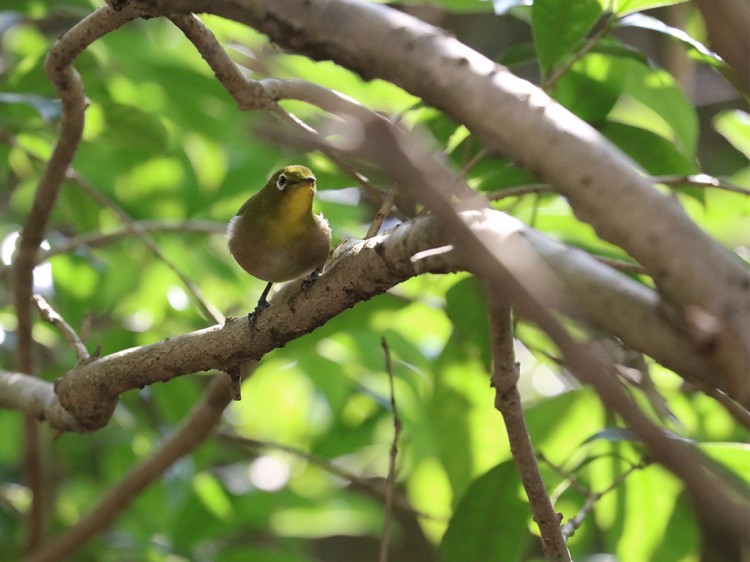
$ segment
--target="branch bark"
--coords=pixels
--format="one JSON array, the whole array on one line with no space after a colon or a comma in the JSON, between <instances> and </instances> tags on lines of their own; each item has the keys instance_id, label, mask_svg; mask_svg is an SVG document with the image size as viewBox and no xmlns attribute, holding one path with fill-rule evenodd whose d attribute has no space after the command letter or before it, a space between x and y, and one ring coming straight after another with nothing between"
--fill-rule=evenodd
<instances>
[{"instance_id":1,"label":"branch bark","mask_svg":"<svg viewBox=\"0 0 750 562\"><path fill-rule=\"evenodd\" d=\"M505 422L512 455L517 468L536 522L540 531L543 550L548 561L570 561L571 557L561 532L560 515L555 512L540 473L530 436L524 417L520 394L517 387L519 369L515 359L512 322L510 301L501 292L501 287L487 286L487 292L491 329L491 345L493 361L493 371L490 383L496 392L495 406L501 413Z\"/></svg>"},{"instance_id":2,"label":"branch bark","mask_svg":"<svg viewBox=\"0 0 750 562\"><path fill-rule=\"evenodd\" d=\"M297 283L291 284L274 299L274 305L249 324L247 319L229 319L223 326L216 326L149 345L121 351L73 368L55 384L60 401L84 428L93 430L106 424L120 393L194 372L213 369L229 369L247 359L255 359L322 324L346 309L385 291L411 276L426 272L443 272L467 269L466 259L454 252L442 253L414 262L412 256L451 244L453 232L434 217L425 217L402 225L393 231L364 241L350 241L339 247L322 276L306 292L299 292ZM498 243L511 234L524 238L561 285L571 300L549 303L562 311L574 314L623 339L625 343L653 357L687 376L701 380L710 379L711 367L661 312L658 299L652 290L599 262L584 252L572 249L547 238L498 211L490 211L482 215L468 213L462 216L473 231Z\"/></svg>"}]
</instances>

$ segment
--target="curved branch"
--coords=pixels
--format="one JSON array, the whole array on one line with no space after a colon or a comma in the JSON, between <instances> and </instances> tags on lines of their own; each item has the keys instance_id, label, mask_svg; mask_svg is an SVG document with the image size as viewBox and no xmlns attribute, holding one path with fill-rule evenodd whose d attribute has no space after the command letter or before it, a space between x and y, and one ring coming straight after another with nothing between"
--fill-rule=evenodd
<instances>
[{"instance_id":1,"label":"curved branch","mask_svg":"<svg viewBox=\"0 0 750 562\"><path fill-rule=\"evenodd\" d=\"M76 151L82 135L86 103L82 83L78 74L71 66L72 60L97 38L139 15L140 8L134 7L117 14L106 8L97 10L59 38L48 54L45 64L45 69L61 99L63 110L62 129L50 159L45 168L36 191L32 206L21 232L18 252L14 260L14 297L18 324L17 328L16 363L18 370L25 373L32 373L34 369L32 327L33 323L32 304L33 271L38 251L45 234L50 214L55 203L59 188ZM32 494L28 530L27 547L30 551L40 543L44 526L44 482L38 425L33 417L26 415L24 419L24 467L26 479Z\"/></svg>"},{"instance_id":2,"label":"curved branch","mask_svg":"<svg viewBox=\"0 0 750 562\"><path fill-rule=\"evenodd\" d=\"M153 454L129 470L120 483L104 494L95 507L79 520L77 524L39 550L32 553L26 562L52 562L67 559L99 532L113 522L138 496L141 491L160 478L165 471L178 459L192 451L210 435L220 420L224 410L231 400L228 377L221 375L215 375L202 397L173 434L162 443Z\"/></svg>"},{"instance_id":3,"label":"curved branch","mask_svg":"<svg viewBox=\"0 0 750 562\"><path fill-rule=\"evenodd\" d=\"M349 241L341 245L317 282L304 292L299 292L299 283L291 283L275 297L273 306L262 313L249 324L247 319L228 319L223 326L215 326L149 345L121 351L75 367L56 383L60 402L90 431L106 424L119 395L126 391L194 372L215 369L231 369L245 360L254 359L316 328L344 310L385 291L408 278L421 273L454 271L467 268L465 260L454 252L427 252L451 244L451 230L434 217L423 217L402 225L390 232L364 241ZM584 252L566 247L537 233L499 211L488 211L482 214L468 213L464 218L475 232L499 242L512 233L523 237L562 285L571 301L550 303L565 312L579 316L624 340L627 345L643 352L686 376L710 381L712 367L668 321L661 312L657 295L652 290L602 264Z\"/></svg>"}]
</instances>

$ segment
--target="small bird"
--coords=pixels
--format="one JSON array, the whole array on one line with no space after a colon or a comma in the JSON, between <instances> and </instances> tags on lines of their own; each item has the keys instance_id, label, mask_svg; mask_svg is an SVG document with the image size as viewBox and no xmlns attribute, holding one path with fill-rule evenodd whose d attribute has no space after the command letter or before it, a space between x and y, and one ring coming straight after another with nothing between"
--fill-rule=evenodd
<instances>
[{"instance_id":1,"label":"small bird","mask_svg":"<svg viewBox=\"0 0 750 562\"><path fill-rule=\"evenodd\" d=\"M230 252L239 265L248 273L268 283L259 299L256 311L268 306L267 296L273 283L292 280L320 271L328 258L331 240L331 230L324 216L313 213L312 203L316 187L316 179L311 170L305 166L289 165L275 172L261 190L246 201L229 223L227 231L228 245Z\"/></svg>"}]
</instances>

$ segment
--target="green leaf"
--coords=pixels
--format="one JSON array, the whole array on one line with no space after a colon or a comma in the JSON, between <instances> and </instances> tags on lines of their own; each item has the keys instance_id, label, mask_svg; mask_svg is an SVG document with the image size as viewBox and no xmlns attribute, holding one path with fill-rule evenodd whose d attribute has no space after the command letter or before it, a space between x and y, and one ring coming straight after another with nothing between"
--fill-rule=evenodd
<instances>
[{"instance_id":1,"label":"green leaf","mask_svg":"<svg viewBox=\"0 0 750 562\"><path fill-rule=\"evenodd\" d=\"M489 322L486 301L481 283L477 278L470 277L455 284L446 295L446 312L454 325L454 331L451 337L452 343L461 347L463 357L479 357L483 364L489 366L491 362L489 344Z\"/></svg>"},{"instance_id":2,"label":"green leaf","mask_svg":"<svg viewBox=\"0 0 750 562\"><path fill-rule=\"evenodd\" d=\"M620 58L596 53L591 53L576 63L570 71L565 73L555 85L554 94L555 99L585 121L592 123L599 123L605 119L617 102L626 83L627 74L625 66Z\"/></svg>"},{"instance_id":3,"label":"green leaf","mask_svg":"<svg viewBox=\"0 0 750 562\"><path fill-rule=\"evenodd\" d=\"M644 10L658 7L678 4L686 2L688 0L620 0L615 2L615 13L620 16Z\"/></svg>"},{"instance_id":4,"label":"green leaf","mask_svg":"<svg viewBox=\"0 0 750 562\"><path fill-rule=\"evenodd\" d=\"M585 37L602 13L602 8L597 0L536 0L532 8L532 29L542 73L546 76L552 68L573 53L575 49Z\"/></svg>"},{"instance_id":5,"label":"green leaf","mask_svg":"<svg viewBox=\"0 0 750 562\"><path fill-rule=\"evenodd\" d=\"M650 175L674 175L693 174L699 171L697 165L678 151L675 146L666 139L648 130L635 126L613 122L608 122L599 130L607 137L645 169Z\"/></svg>"},{"instance_id":6,"label":"green leaf","mask_svg":"<svg viewBox=\"0 0 750 562\"><path fill-rule=\"evenodd\" d=\"M669 140L684 157L692 161L695 157L695 153L699 131L698 118L694 107L671 75L664 70L652 68L633 59L621 59L622 72L627 73L627 79L622 96L610 115L610 120L637 126L654 132Z\"/></svg>"},{"instance_id":7,"label":"green leaf","mask_svg":"<svg viewBox=\"0 0 750 562\"><path fill-rule=\"evenodd\" d=\"M528 531L527 524L530 513L528 503L521 498L520 483L516 467L512 461L507 461L496 466L473 482L457 506L440 546L441 562L454 562L502 560L519 560L530 541L534 540Z\"/></svg>"},{"instance_id":8,"label":"green leaf","mask_svg":"<svg viewBox=\"0 0 750 562\"><path fill-rule=\"evenodd\" d=\"M743 153L746 157L750 159L750 114L740 110L734 110L732 111L725 111L720 113L714 117L713 122L714 128L723 136L739 151Z\"/></svg>"},{"instance_id":9,"label":"green leaf","mask_svg":"<svg viewBox=\"0 0 750 562\"><path fill-rule=\"evenodd\" d=\"M634 27L658 32L679 41L697 53L699 60L715 66L724 66L724 61L715 53L700 42L696 40L682 30L668 25L656 18L641 14L631 14L617 21L617 27Z\"/></svg>"},{"instance_id":10,"label":"green leaf","mask_svg":"<svg viewBox=\"0 0 750 562\"><path fill-rule=\"evenodd\" d=\"M743 443L723 442L725 443L703 443L699 445L699 448L710 457L718 462L729 471L730 471L735 478L746 486L750 485L750 445Z\"/></svg>"}]
</instances>

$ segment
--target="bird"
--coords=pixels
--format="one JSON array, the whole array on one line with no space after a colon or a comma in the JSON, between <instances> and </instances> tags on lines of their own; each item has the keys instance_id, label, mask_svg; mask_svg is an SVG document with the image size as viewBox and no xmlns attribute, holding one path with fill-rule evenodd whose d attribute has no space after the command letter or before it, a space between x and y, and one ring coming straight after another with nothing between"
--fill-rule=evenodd
<instances>
[{"instance_id":1,"label":"bird","mask_svg":"<svg viewBox=\"0 0 750 562\"><path fill-rule=\"evenodd\" d=\"M331 230L327 221L322 214L314 214L312 206L317 180L310 168L300 165L289 165L274 172L261 190L247 200L228 224L227 237L229 251L238 264L250 275L267 282L255 310L257 312L269 306L267 296L273 284L296 279L310 275L314 278L324 265L329 255L331 240Z\"/></svg>"}]
</instances>

